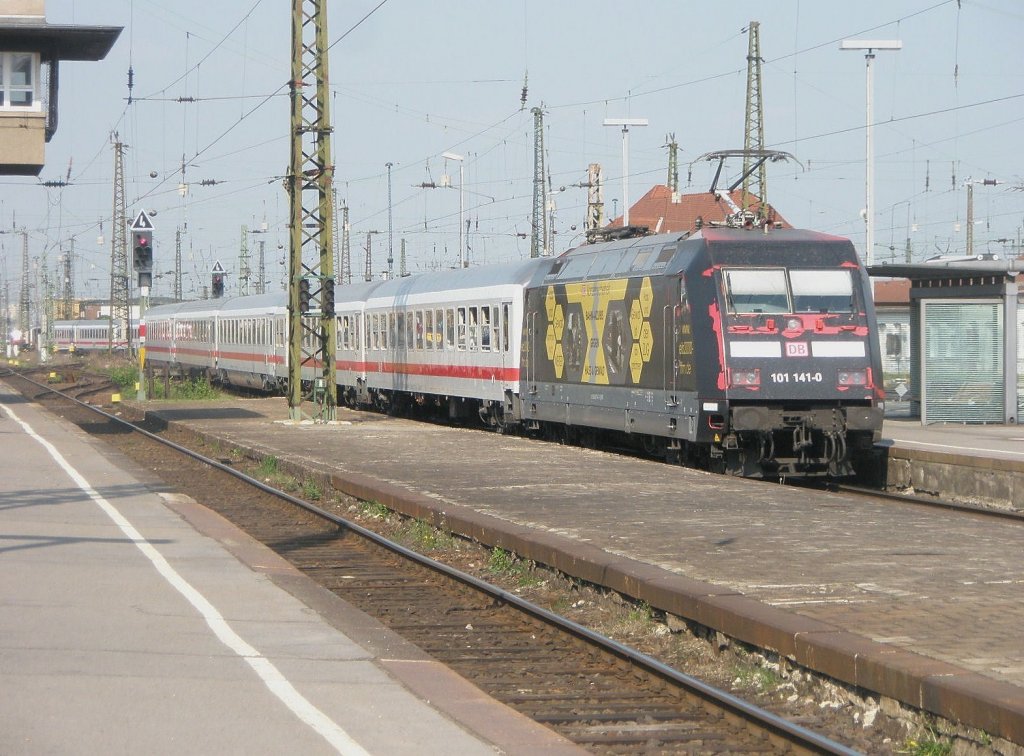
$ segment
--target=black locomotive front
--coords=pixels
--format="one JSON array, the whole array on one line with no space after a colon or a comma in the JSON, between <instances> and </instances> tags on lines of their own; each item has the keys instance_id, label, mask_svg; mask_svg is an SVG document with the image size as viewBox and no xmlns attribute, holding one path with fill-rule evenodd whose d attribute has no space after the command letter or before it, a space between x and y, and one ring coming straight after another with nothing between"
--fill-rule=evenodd
<instances>
[{"instance_id":1,"label":"black locomotive front","mask_svg":"<svg viewBox=\"0 0 1024 756\"><path fill-rule=\"evenodd\" d=\"M839 476L851 474L860 457L866 458L881 430L882 379L876 325L868 281L849 240L804 231L776 230L763 239L744 230L709 230L705 234L708 267L699 273L708 285L703 287L705 332L713 335L701 370L702 402L713 463L728 472L746 475L826 474Z\"/></svg>"},{"instance_id":2,"label":"black locomotive front","mask_svg":"<svg viewBox=\"0 0 1024 756\"><path fill-rule=\"evenodd\" d=\"M583 246L568 253L538 274L526 290L521 361L521 418L527 426L574 440L598 433L622 435L651 452L719 471L748 476L850 474L857 454L868 453L881 428L881 377L875 321L866 277L849 240L803 231L704 228L698 235L668 234Z\"/></svg>"}]
</instances>

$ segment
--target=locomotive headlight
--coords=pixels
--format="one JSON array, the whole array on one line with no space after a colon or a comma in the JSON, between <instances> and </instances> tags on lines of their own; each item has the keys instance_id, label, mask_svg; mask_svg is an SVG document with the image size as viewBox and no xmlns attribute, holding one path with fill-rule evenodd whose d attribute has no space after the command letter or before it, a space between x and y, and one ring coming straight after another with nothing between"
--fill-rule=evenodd
<instances>
[{"instance_id":1,"label":"locomotive headlight","mask_svg":"<svg viewBox=\"0 0 1024 756\"><path fill-rule=\"evenodd\" d=\"M790 318L786 320L786 330L790 331L794 331L802 329L802 321L798 318Z\"/></svg>"},{"instance_id":2,"label":"locomotive headlight","mask_svg":"<svg viewBox=\"0 0 1024 756\"><path fill-rule=\"evenodd\" d=\"M731 384L734 386L760 386L760 373L759 369L743 370L734 370L731 371Z\"/></svg>"},{"instance_id":3,"label":"locomotive headlight","mask_svg":"<svg viewBox=\"0 0 1024 756\"><path fill-rule=\"evenodd\" d=\"M865 370L840 370L837 376L837 383L841 386L863 386L867 384L867 375Z\"/></svg>"}]
</instances>

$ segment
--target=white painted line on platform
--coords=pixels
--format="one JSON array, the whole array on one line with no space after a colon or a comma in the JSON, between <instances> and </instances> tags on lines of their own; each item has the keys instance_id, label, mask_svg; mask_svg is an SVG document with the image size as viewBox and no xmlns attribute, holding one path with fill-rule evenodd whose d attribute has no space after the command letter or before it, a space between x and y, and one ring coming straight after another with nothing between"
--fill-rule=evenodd
<instances>
[{"instance_id":1,"label":"white painted line on platform","mask_svg":"<svg viewBox=\"0 0 1024 756\"><path fill-rule=\"evenodd\" d=\"M68 463L58 450L48 441L39 435L8 406L0 405L24 431L41 445L84 493L97 504L150 561L156 569L200 614L221 642L244 660L255 671L267 688L301 720L328 741L339 753L357 756L368 755L366 751L336 723L298 692L277 668L265 657L235 632L215 607L171 566L157 549L151 545L117 509L100 495L76 469Z\"/></svg>"},{"instance_id":2,"label":"white painted line on platform","mask_svg":"<svg viewBox=\"0 0 1024 756\"><path fill-rule=\"evenodd\" d=\"M914 446L928 446L949 449L956 451L968 451L983 452L991 454L1004 454L1024 458L1024 452L1011 451L1002 448L998 449L959 446L926 442L907 439L895 439L894 437L893 442L906 445L908 448Z\"/></svg>"}]
</instances>

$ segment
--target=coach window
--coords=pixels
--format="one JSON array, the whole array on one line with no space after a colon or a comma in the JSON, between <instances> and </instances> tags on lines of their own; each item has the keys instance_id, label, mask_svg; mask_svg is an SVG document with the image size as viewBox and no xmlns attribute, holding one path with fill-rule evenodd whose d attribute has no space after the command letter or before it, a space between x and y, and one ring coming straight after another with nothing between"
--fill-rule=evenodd
<instances>
[{"instance_id":1,"label":"coach window","mask_svg":"<svg viewBox=\"0 0 1024 756\"><path fill-rule=\"evenodd\" d=\"M468 327L467 332L468 348L475 351L480 342L479 335L479 330L478 307L470 307L468 310Z\"/></svg>"},{"instance_id":2,"label":"coach window","mask_svg":"<svg viewBox=\"0 0 1024 756\"><path fill-rule=\"evenodd\" d=\"M417 350L424 350L424 335L423 312L418 309L415 313L415 346Z\"/></svg>"},{"instance_id":3,"label":"coach window","mask_svg":"<svg viewBox=\"0 0 1024 756\"><path fill-rule=\"evenodd\" d=\"M405 313L400 312L395 315L396 325L396 330L397 340L394 345L397 348L401 349L407 347L406 331L406 320Z\"/></svg>"},{"instance_id":4,"label":"coach window","mask_svg":"<svg viewBox=\"0 0 1024 756\"><path fill-rule=\"evenodd\" d=\"M455 317L453 309L445 309L445 348L451 350L455 348Z\"/></svg>"},{"instance_id":5,"label":"coach window","mask_svg":"<svg viewBox=\"0 0 1024 756\"><path fill-rule=\"evenodd\" d=\"M428 309L424 312L425 323L424 321L425 337L425 347L428 351L434 349L434 342L433 311Z\"/></svg>"},{"instance_id":6,"label":"coach window","mask_svg":"<svg viewBox=\"0 0 1024 756\"><path fill-rule=\"evenodd\" d=\"M347 315L341 317L342 322L340 331L341 335L341 344L343 349L349 349L351 336L350 329L351 318Z\"/></svg>"},{"instance_id":7,"label":"coach window","mask_svg":"<svg viewBox=\"0 0 1024 756\"><path fill-rule=\"evenodd\" d=\"M480 324L481 332L481 351L489 351L491 343L491 311L490 307L486 306L480 310L481 320Z\"/></svg>"},{"instance_id":8,"label":"coach window","mask_svg":"<svg viewBox=\"0 0 1024 756\"><path fill-rule=\"evenodd\" d=\"M406 347L412 350L415 346L415 313L411 311L406 314Z\"/></svg>"},{"instance_id":9,"label":"coach window","mask_svg":"<svg viewBox=\"0 0 1024 756\"><path fill-rule=\"evenodd\" d=\"M456 323L457 327L456 338L456 344L458 350L466 350L466 307L459 307L456 311Z\"/></svg>"},{"instance_id":10,"label":"coach window","mask_svg":"<svg viewBox=\"0 0 1024 756\"><path fill-rule=\"evenodd\" d=\"M444 311L440 309L435 309L435 348L438 350L443 350L444 346L443 331Z\"/></svg>"}]
</instances>

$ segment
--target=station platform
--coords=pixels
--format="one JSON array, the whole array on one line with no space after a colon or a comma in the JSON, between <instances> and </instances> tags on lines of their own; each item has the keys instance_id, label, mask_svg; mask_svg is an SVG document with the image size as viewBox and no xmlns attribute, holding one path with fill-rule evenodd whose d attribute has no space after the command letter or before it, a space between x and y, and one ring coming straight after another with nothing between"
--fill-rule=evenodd
<instances>
[{"instance_id":1,"label":"station platform","mask_svg":"<svg viewBox=\"0 0 1024 756\"><path fill-rule=\"evenodd\" d=\"M890 489L911 490L948 499L961 500L998 508L1024 510L1024 429L1019 425L985 424L936 424L922 425L919 419L885 417L881 447L886 455L886 484Z\"/></svg>"},{"instance_id":2,"label":"station platform","mask_svg":"<svg viewBox=\"0 0 1024 756\"><path fill-rule=\"evenodd\" d=\"M435 523L586 580L626 593L655 607L781 655L834 678L1019 744L1024 744L1024 650L1018 630L1024 623L1024 562L1020 558L1024 524L868 501L850 496L725 477L604 452L343 410L334 424L289 423L285 400L275 398L146 404L148 416L187 427L197 433L323 476L337 489ZM890 444L892 454L903 448L901 441Z\"/></svg>"},{"instance_id":3,"label":"station platform","mask_svg":"<svg viewBox=\"0 0 1024 756\"><path fill-rule=\"evenodd\" d=\"M0 726L0 753L281 753L410 754L581 753L574 745L490 698L371 619L319 587L274 554L192 499L159 492L162 486L121 456L67 423L27 402L0 382Z\"/></svg>"}]
</instances>

